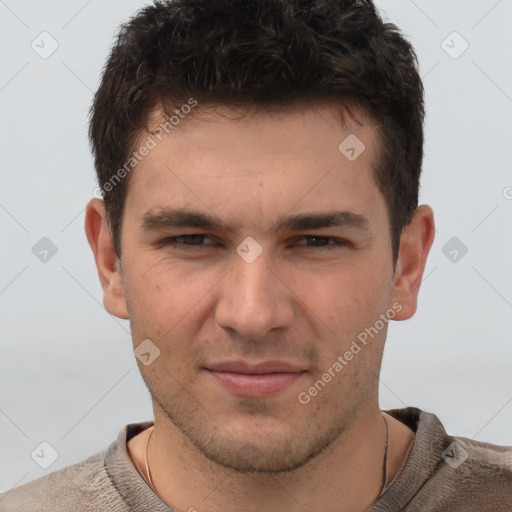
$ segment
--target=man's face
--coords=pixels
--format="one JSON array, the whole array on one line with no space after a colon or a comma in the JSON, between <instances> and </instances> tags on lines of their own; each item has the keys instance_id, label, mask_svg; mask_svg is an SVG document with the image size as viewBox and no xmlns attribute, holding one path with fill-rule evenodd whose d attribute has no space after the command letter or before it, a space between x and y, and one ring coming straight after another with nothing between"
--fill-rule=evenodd
<instances>
[{"instance_id":1,"label":"man's face","mask_svg":"<svg viewBox=\"0 0 512 512\"><path fill-rule=\"evenodd\" d=\"M139 365L155 404L155 417L172 423L210 459L238 470L281 471L299 467L332 443L366 407L377 404L377 381L387 324L376 323L392 306L394 277L386 204L374 181L372 167L376 162L376 128L361 114L344 129L333 106L276 113L260 112L241 117L226 110L182 122L153 149L132 173L125 205L122 235L122 259L123 281L135 348L148 338L161 352L149 366ZM365 345L360 340L349 361L344 355L362 332L373 327ZM327 371L332 378L308 392ZM354 134L366 147L354 161L362 146L354 146ZM338 147L351 134L347 147ZM198 214L212 221L206 225Z\"/></svg>"}]
</instances>

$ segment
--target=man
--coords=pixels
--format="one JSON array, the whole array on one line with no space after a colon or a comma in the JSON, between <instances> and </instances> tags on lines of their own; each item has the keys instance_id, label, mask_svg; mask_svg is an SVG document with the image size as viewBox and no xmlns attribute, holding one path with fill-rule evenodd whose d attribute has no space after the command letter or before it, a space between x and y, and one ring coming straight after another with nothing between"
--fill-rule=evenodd
<instances>
[{"instance_id":1,"label":"man","mask_svg":"<svg viewBox=\"0 0 512 512\"><path fill-rule=\"evenodd\" d=\"M381 411L378 402L378 379L388 323L413 317L426 259L435 234L432 208L417 203L423 148L423 91L413 50L394 25L383 23L370 0L177 0L146 7L123 26L109 58L91 112L90 136L103 200L94 199L88 204L85 224L109 313L130 320L135 354L153 401L155 421L127 425L107 451L0 496L0 510L105 511L385 511L512 511L512 449L447 435L437 416L415 408Z\"/></svg>"}]
</instances>

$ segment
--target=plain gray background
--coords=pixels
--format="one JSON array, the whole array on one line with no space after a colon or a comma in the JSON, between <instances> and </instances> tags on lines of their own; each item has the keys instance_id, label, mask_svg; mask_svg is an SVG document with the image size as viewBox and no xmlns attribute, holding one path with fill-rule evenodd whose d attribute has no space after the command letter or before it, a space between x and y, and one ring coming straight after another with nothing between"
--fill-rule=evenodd
<instances>
[{"instance_id":1,"label":"plain gray background","mask_svg":"<svg viewBox=\"0 0 512 512\"><path fill-rule=\"evenodd\" d=\"M0 305L2 342L0 352L0 492L75 462L107 447L125 423L152 419L150 400L134 361L128 323L112 317L103 309L101 290L83 228L84 209L96 185L87 138L87 112L117 26L145 3L139 0L52 0L0 0L0 38L3 56L0 71L1 146L0 231ZM510 332L512 315L512 66L512 0L377 0L383 16L399 25L416 47L426 91L427 112L425 157L421 201L435 208L437 232L420 293L419 310L412 320L391 323L381 378L381 408L415 406L437 414L451 434L512 446L512 348ZM45 441L55 448L58 457L48 469L41 469L30 456ZM57 254L42 263L31 250L45 236L57 247ZM43 32L47 31L59 48L45 60L30 46L34 40L48 52L52 41ZM462 243L468 251L462 256Z\"/></svg>"}]
</instances>

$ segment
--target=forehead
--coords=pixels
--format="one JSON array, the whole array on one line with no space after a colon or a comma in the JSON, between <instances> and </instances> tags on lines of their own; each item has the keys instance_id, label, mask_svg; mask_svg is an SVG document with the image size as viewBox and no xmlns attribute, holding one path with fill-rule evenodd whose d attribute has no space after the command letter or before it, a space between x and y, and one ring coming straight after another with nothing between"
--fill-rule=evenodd
<instances>
[{"instance_id":1,"label":"forehead","mask_svg":"<svg viewBox=\"0 0 512 512\"><path fill-rule=\"evenodd\" d=\"M250 206L261 215L271 211L275 215L278 210L299 210L339 209L340 205L355 210L372 205L378 192L374 179L374 168L377 163L377 124L363 110L352 110L354 118L331 104L317 104L294 108L241 110L225 107L200 108L188 116L184 114L168 133L160 128L168 121L161 110L153 111L149 125L152 133L143 133L137 142L139 146L152 137L156 144L138 164L130 180L127 202L141 214L154 206L201 206L203 210L212 209L217 213L232 216Z\"/></svg>"},{"instance_id":2,"label":"forehead","mask_svg":"<svg viewBox=\"0 0 512 512\"><path fill-rule=\"evenodd\" d=\"M336 154L336 150L340 151L341 136L351 135L359 137L366 147L375 145L378 134L378 124L374 117L361 107L337 104L327 100L308 103L301 103L285 106L253 106L197 105L194 110L187 108L187 104L163 111L162 107L152 109L148 119L148 126L152 135L159 131L166 143L176 139L178 145L194 138L201 139L207 145L199 149L205 150L214 146L216 157L231 157L235 149L231 140L220 140L228 134L233 135L239 144L245 138L249 137L256 143L267 144L265 153L283 153L292 143L297 154L302 148L310 154L316 149L323 154L327 145ZM148 132L142 132L138 139L138 145L142 144ZM374 148L370 147L366 157ZM247 151L247 146L241 150Z\"/></svg>"}]
</instances>

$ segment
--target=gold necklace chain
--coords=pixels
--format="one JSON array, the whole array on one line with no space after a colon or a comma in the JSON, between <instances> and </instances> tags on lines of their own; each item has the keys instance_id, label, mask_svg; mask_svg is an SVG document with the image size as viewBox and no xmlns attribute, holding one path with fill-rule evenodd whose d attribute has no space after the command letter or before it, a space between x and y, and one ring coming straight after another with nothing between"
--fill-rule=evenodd
<instances>
[{"instance_id":1,"label":"gold necklace chain","mask_svg":"<svg viewBox=\"0 0 512 512\"><path fill-rule=\"evenodd\" d=\"M146 447L145 456L145 463L148 482L155 493L157 494L154 484L152 480L151 473L148 460L148 451L149 445L152 435L154 431L154 425L153 427L152 425L151 430Z\"/></svg>"},{"instance_id":2,"label":"gold necklace chain","mask_svg":"<svg viewBox=\"0 0 512 512\"><path fill-rule=\"evenodd\" d=\"M385 439L384 456L383 460L382 479L382 484L381 491L378 497L382 496L386 489L386 485L388 480L387 464L388 444L389 440L388 433L388 426L387 421L384 414L381 411L381 415L384 421L385 425Z\"/></svg>"}]
</instances>

